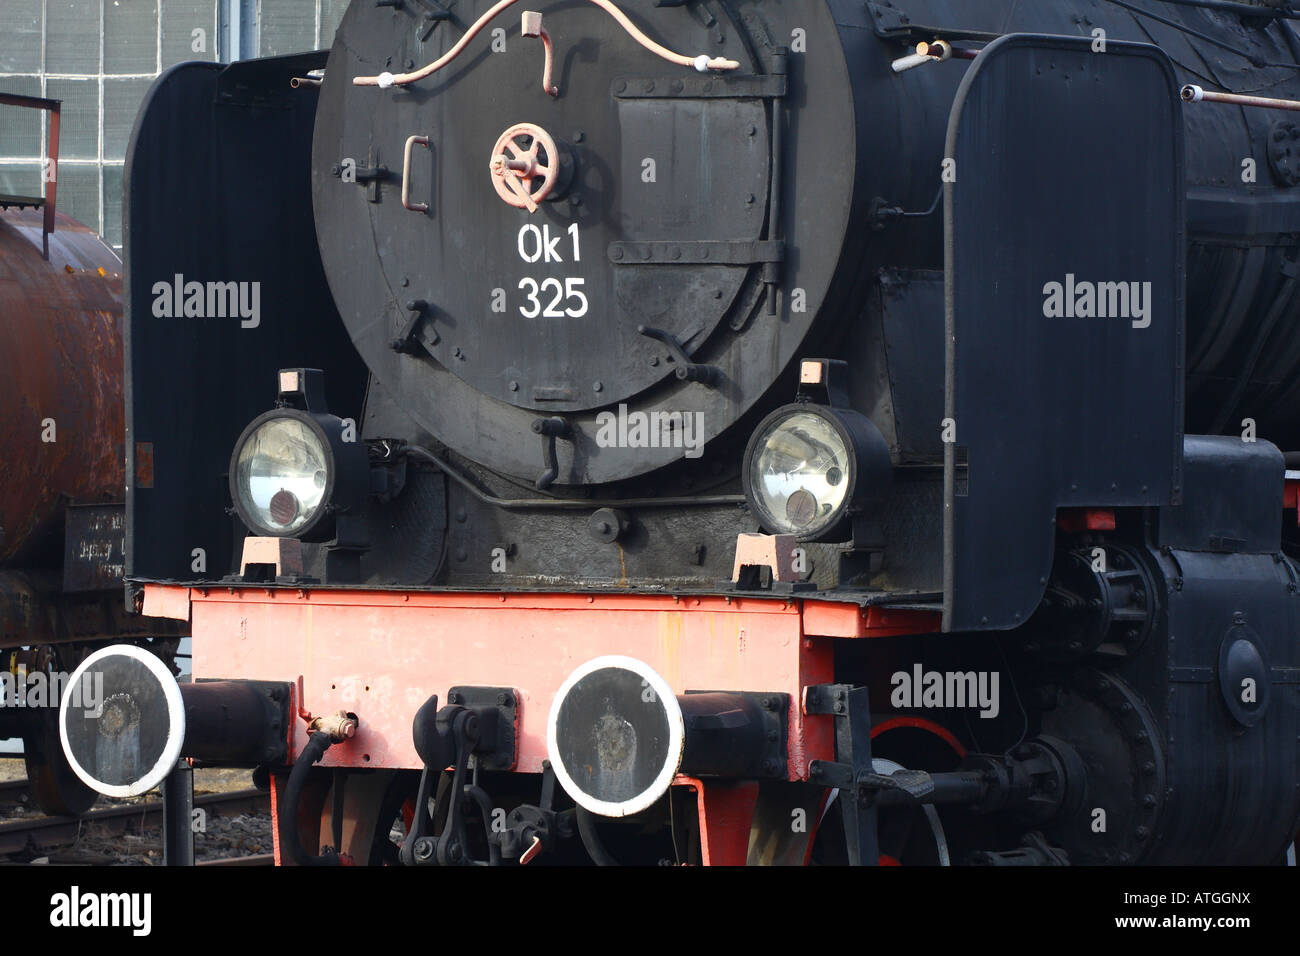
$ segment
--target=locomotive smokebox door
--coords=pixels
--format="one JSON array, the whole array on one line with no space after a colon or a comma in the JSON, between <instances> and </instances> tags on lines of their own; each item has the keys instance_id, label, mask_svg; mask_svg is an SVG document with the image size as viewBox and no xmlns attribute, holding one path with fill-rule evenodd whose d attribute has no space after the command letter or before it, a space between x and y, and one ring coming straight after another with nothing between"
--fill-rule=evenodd
<instances>
[{"instance_id":1,"label":"locomotive smokebox door","mask_svg":"<svg viewBox=\"0 0 1300 956\"><path fill-rule=\"evenodd\" d=\"M953 104L945 153L947 313L946 396L945 499L945 631L1013 628L1027 619L1042 598L1052 559L1057 508L1159 505L1177 502L1181 492L1184 328L1184 194L1183 123L1177 81L1165 53L1149 45L1012 34L988 45L969 70Z\"/></svg>"},{"instance_id":2,"label":"locomotive smokebox door","mask_svg":"<svg viewBox=\"0 0 1300 956\"><path fill-rule=\"evenodd\" d=\"M856 197L859 148L850 63L832 8L820 3L794 9L763 3L741 16L726 4L699 16L678 5L639 4L628 16L664 49L723 55L715 67L665 61L596 4L563 4L542 13L554 47L554 76L543 82L538 51L526 37L491 46L483 37L454 54L458 32L440 27L421 40L421 5L353 3L340 25L321 90L314 137L313 198L321 258L343 321L373 376L411 419L453 450L496 472L532 482L547 468L546 485L596 485L648 474L683 458L680 441L614 448L600 438L602 424L626 404L627 412L699 414L710 441L738 424L791 364L824 307L846 300L852 286L835 275L840 261L855 262L865 238L851 226L864 203ZM795 57L778 44L796 28L828 38L819 56ZM386 85L375 75L406 61L439 69ZM468 0L455 11L468 24L494 9L490 0ZM562 417L565 430L540 441L533 424ZM350 161L358 171L388 170L382 183L342 176ZM504 12L490 26L504 37L520 22ZM826 91L813 111L798 108L816 90Z\"/></svg>"}]
</instances>

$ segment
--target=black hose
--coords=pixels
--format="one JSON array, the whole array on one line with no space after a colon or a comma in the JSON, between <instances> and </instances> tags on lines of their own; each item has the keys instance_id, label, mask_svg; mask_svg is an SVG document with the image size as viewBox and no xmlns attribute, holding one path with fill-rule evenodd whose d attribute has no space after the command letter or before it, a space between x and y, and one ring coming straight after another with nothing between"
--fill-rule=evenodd
<instances>
[{"instance_id":1,"label":"black hose","mask_svg":"<svg viewBox=\"0 0 1300 956\"><path fill-rule=\"evenodd\" d=\"M318 856L308 855L299 838L297 824L298 811L303 789L312 766L320 760L333 742L328 734L317 732L309 734L309 739L292 768L285 790L283 811L279 814L281 844L295 864L301 866L339 866L339 858L336 848L327 848L326 852Z\"/></svg>"},{"instance_id":2,"label":"black hose","mask_svg":"<svg viewBox=\"0 0 1300 956\"><path fill-rule=\"evenodd\" d=\"M944 194L944 187L941 185L932 202L928 209L924 211L904 211L900 214L902 218L923 218L932 215L936 210Z\"/></svg>"},{"instance_id":3,"label":"black hose","mask_svg":"<svg viewBox=\"0 0 1300 956\"><path fill-rule=\"evenodd\" d=\"M599 866L617 866L621 865L608 852L602 844L596 831L594 815L582 806L577 806L577 822L581 841L595 864Z\"/></svg>"},{"instance_id":4,"label":"black hose","mask_svg":"<svg viewBox=\"0 0 1300 956\"><path fill-rule=\"evenodd\" d=\"M744 495L718 495L691 497L612 499L521 498L511 499L497 497L481 490L443 459L427 449L417 445L406 445L403 450L406 454L432 463L483 503L502 508L595 510L603 507L628 508L707 506L741 504L746 501Z\"/></svg>"},{"instance_id":5,"label":"black hose","mask_svg":"<svg viewBox=\"0 0 1300 956\"><path fill-rule=\"evenodd\" d=\"M1126 0L1108 0L1108 2L1121 7L1136 15L1143 16L1164 24L1187 35L1191 36L1240 56L1258 68L1274 67L1279 68L1300 69L1300 65L1292 63L1274 63L1263 59L1219 39L1189 28L1184 24L1164 17L1136 6ZM1293 17L1292 13L1277 12L1272 14L1265 8L1258 8L1260 17L1277 16ZM1166 0L1177 4L1179 0Z\"/></svg>"},{"instance_id":6,"label":"black hose","mask_svg":"<svg viewBox=\"0 0 1300 956\"><path fill-rule=\"evenodd\" d=\"M1280 4L1272 8L1252 6L1239 0L1162 0L1166 3L1180 6L1207 9L1219 12L1229 13L1248 18L1271 19L1300 19L1300 13L1286 5Z\"/></svg>"}]
</instances>

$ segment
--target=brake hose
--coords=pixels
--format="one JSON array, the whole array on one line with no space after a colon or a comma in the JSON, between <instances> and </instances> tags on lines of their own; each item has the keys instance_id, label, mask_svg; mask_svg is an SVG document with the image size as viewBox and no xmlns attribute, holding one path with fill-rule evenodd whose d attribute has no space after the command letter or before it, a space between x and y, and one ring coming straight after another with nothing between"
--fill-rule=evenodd
<instances>
[{"instance_id":1,"label":"brake hose","mask_svg":"<svg viewBox=\"0 0 1300 956\"><path fill-rule=\"evenodd\" d=\"M308 742L299 755L290 773L284 796L284 811L280 818L280 843L297 866L339 866L340 862L337 848L327 848L325 852L317 856L309 855L303 847L299 837L297 825L298 810L306 780L313 765L319 761L332 743L329 733L315 732L309 735Z\"/></svg>"}]
</instances>

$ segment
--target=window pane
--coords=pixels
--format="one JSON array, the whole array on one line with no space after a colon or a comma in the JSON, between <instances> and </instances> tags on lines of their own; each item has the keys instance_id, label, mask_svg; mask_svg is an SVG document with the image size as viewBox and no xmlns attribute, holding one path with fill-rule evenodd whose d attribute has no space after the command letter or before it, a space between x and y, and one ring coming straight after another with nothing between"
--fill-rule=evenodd
<instances>
[{"instance_id":1,"label":"window pane","mask_svg":"<svg viewBox=\"0 0 1300 956\"><path fill-rule=\"evenodd\" d=\"M315 38L316 6L314 0L263 0L261 11L259 56L270 56L316 50Z\"/></svg>"},{"instance_id":2,"label":"window pane","mask_svg":"<svg viewBox=\"0 0 1300 956\"><path fill-rule=\"evenodd\" d=\"M164 0L162 14L162 63L164 68L179 62L195 60L217 61L218 39L214 32L216 19L216 0ZM195 30L203 31L201 35L194 35Z\"/></svg>"},{"instance_id":3,"label":"window pane","mask_svg":"<svg viewBox=\"0 0 1300 956\"><path fill-rule=\"evenodd\" d=\"M58 185L56 203L58 210L97 231L100 229L99 216L99 168L97 164L61 164L58 173Z\"/></svg>"},{"instance_id":4,"label":"window pane","mask_svg":"<svg viewBox=\"0 0 1300 956\"><path fill-rule=\"evenodd\" d=\"M60 156L66 158L96 158L98 154L98 111L99 93L97 80L48 79L46 89L49 98L62 100L60 146Z\"/></svg>"},{"instance_id":5,"label":"window pane","mask_svg":"<svg viewBox=\"0 0 1300 956\"><path fill-rule=\"evenodd\" d=\"M0 72L39 72L41 63L41 20L42 0L4 0L0 5Z\"/></svg>"},{"instance_id":6,"label":"window pane","mask_svg":"<svg viewBox=\"0 0 1300 956\"><path fill-rule=\"evenodd\" d=\"M110 245L119 249L122 244L122 214L123 166L106 165L103 169L104 211L104 240Z\"/></svg>"},{"instance_id":7,"label":"window pane","mask_svg":"<svg viewBox=\"0 0 1300 956\"><path fill-rule=\"evenodd\" d=\"M42 189L39 163L8 164L0 162L0 194L27 196L42 196Z\"/></svg>"},{"instance_id":8,"label":"window pane","mask_svg":"<svg viewBox=\"0 0 1300 956\"><path fill-rule=\"evenodd\" d=\"M104 89L104 156L106 160L123 159L140 105L153 81L145 79L137 80L118 80L106 79Z\"/></svg>"},{"instance_id":9,"label":"window pane","mask_svg":"<svg viewBox=\"0 0 1300 956\"><path fill-rule=\"evenodd\" d=\"M0 106L0 157L39 157L44 126L48 121L49 114L45 111L9 106ZM10 77L0 79L0 92L32 96L40 96L40 82L38 77Z\"/></svg>"},{"instance_id":10,"label":"window pane","mask_svg":"<svg viewBox=\"0 0 1300 956\"><path fill-rule=\"evenodd\" d=\"M157 64L157 0L104 0L104 72L114 74L138 74L155 72Z\"/></svg>"},{"instance_id":11,"label":"window pane","mask_svg":"<svg viewBox=\"0 0 1300 956\"><path fill-rule=\"evenodd\" d=\"M98 74L100 62L100 0L46 0L47 10L46 67L47 73L84 74Z\"/></svg>"},{"instance_id":12,"label":"window pane","mask_svg":"<svg viewBox=\"0 0 1300 956\"><path fill-rule=\"evenodd\" d=\"M349 0L321 0L321 48L328 49L332 47L335 32L349 4Z\"/></svg>"}]
</instances>

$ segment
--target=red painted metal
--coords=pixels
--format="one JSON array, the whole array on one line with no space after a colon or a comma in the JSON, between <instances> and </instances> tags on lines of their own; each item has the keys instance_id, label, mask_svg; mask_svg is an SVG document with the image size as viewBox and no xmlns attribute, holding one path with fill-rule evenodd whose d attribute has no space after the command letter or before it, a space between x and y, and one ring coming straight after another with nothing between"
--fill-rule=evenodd
<instances>
[{"instance_id":1,"label":"red painted metal","mask_svg":"<svg viewBox=\"0 0 1300 956\"><path fill-rule=\"evenodd\" d=\"M410 731L414 713L432 693L445 700L451 685L513 686L519 694L517 771L538 773L546 757L546 724L554 692L573 669L591 658L614 652L640 658L660 673L676 692L715 688L760 690L789 693L789 777L807 780L809 761L835 759L832 718L802 712L803 689L833 680L833 638L936 631L938 612L859 607L811 600L709 596L456 593L250 587L195 588L145 584L143 614L192 620L195 678L234 677L295 682L301 689L294 706L320 714L348 710L360 718L355 736L330 748L321 766L419 769ZM690 786L697 793L704 864L743 865L758 798L757 782L706 782L679 775L674 785ZM291 748L297 754L306 743L305 723L297 721Z\"/></svg>"},{"instance_id":2,"label":"red painted metal","mask_svg":"<svg viewBox=\"0 0 1300 956\"><path fill-rule=\"evenodd\" d=\"M803 604L804 612L804 632L806 636L852 638L867 638L938 633L941 628L941 612L936 610L902 609L878 606L861 607L855 604L813 600L804 600Z\"/></svg>"},{"instance_id":3,"label":"red painted metal","mask_svg":"<svg viewBox=\"0 0 1300 956\"><path fill-rule=\"evenodd\" d=\"M1058 527L1068 533L1077 533L1087 531L1116 530L1115 512L1111 509L1097 508L1071 508L1060 510L1057 521Z\"/></svg>"},{"instance_id":4,"label":"red painted metal","mask_svg":"<svg viewBox=\"0 0 1300 956\"><path fill-rule=\"evenodd\" d=\"M548 197L558 182L560 159L554 139L541 127L531 123L518 123L506 130L499 138L493 148L490 167L494 187L502 200L517 208L527 208L530 213L537 211L537 205ZM539 150L545 150L546 162L542 162L539 156ZM530 140L527 148L519 141L524 138ZM542 183L535 185L533 181L540 178Z\"/></svg>"},{"instance_id":5,"label":"red painted metal","mask_svg":"<svg viewBox=\"0 0 1300 956\"><path fill-rule=\"evenodd\" d=\"M673 784L690 787L697 795L702 860L703 866L744 866L747 860L750 838L759 792L759 784L753 781L705 781L695 778L679 775Z\"/></svg>"},{"instance_id":6,"label":"red painted metal","mask_svg":"<svg viewBox=\"0 0 1300 956\"><path fill-rule=\"evenodd\" d=\"M189 588L182 586L148 585L144 590L143 604L140 611L144 616L168 618L185 621L189 621L191 605Z\"/></svg>"},{"instance_id":7,"label":"red painted metal","mask_svg":"<svg viewBox=\"0 0 1300 956\"><path fill-rule=\"evenodd\" d=\"M805 779L810 759L833 759L833 728L829 716L803 714L801 689L833 679L831 641L802 638L802 608L798 601L744 598L613 595L453 593L232 587L191 589L146 584L144 613L191 618L194 638L193 672L197 679L221 676L294 682L302 674L305 707L318 714L347 710L360 718L356 735L326 752L322 765L416 769L421 766L410 735L415 710L433 693L444 701L451 685L513 686L519 693L518 771L538 773L546 756L546 723L553 695L570 672L586 660L611 652L637 657L658 671L678 693L702 689L758 689L791 695L789 763L791 779ZM306 744L306 729L300 722L295 730L294 753Z\"/></svg>"},{"instance_id":8,"label":"red painted metal","mask_svg":"<svg viewBox=\"0 0 1300 956\"><path fill-rule=\"evenodd\" d=\"M880 735L893 729L904 728L921 729L931 733L943 739L956 753L961 758L965 758L967 751L961 741L946 728L939 724L927 719L911 716L899 716L879 723L872 727L870 735L873 739Z\"/></svg>"},{"instance_id":9,"label":"red painted metal","mask_svg":"<svg viewBox=\"0 0 1300 956\"><path fill-rule=\"evenodd\" d=\"M45 217L53 207L29 209L0 213L0 314L4 326L0 341L0 443L5 450L6 480L0 486L0 562L17 562L44 545L61 522L65 504L121 500L123 493L122 294L121 263L93 232L66 216L57 215L58 231L50 238L49 261L41 257Z\"/></svg>"},{"instance_id":10,"label":"red painted metal","mask_svg":"<svg viewBox=\"0 0 1300 956\"><path fill-rule=\"evenodd\" d=\"M542 13L526 10L522 15L521 22L521 36L531 38L540 38L544 47L544 66L542 84L543 91L553 97L558 96L558 89L553 83L553 73L554 51L552 41L548 32L542 24Z\"/></svg>"}]
</instances>

